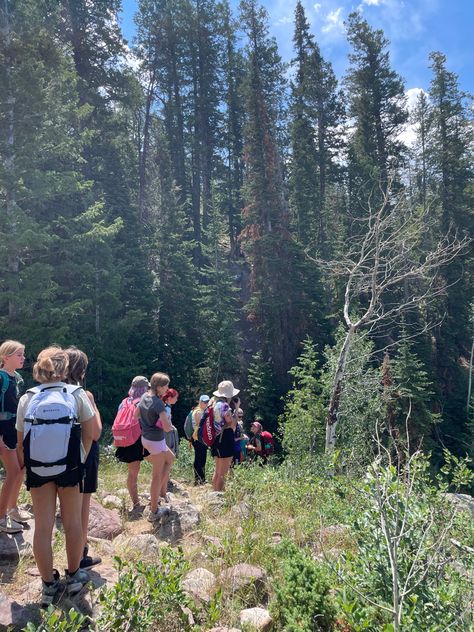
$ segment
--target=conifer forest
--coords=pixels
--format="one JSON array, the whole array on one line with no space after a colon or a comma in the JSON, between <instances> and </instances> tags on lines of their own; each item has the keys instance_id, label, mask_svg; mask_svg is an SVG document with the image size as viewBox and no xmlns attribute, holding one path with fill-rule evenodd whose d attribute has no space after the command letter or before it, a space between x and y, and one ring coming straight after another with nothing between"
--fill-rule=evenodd
<instances>
[{"instance_id":1,"label":"conifer forest","mask_svg":"<svg viewBox=\"0 0 474 632\"><path fill-rule=\"evenodd\" d=\"M268 12L255 0L242 0L237 10L226 0L138 0L135 42L125 43L118 22L121 0L0 0L0 337L23 341L28 359L23 374L28 385L35 356L47 344L78 345L90 358L87 387L93 391L107 426L134 375L165 371L180 394L175 415L178 426L200 393L214 391L219 381L229 378L241 390L247 420L258 413L285 449L322 453L335 447L361 463L371 459L369 446L376 427L430 453L434 468L441 465L445 448L458 456L473 456L474 408L473 392L474 306L472 295L473 129L472 104L442 51L433 51L428 61L432 81L409 110L403 79L392 65L386 36L355 12L345 22L350 50L346 74L337 80L330 59L324 59L301 2L295 2L292 61L284 63L269 30ZM402 132L410 127L415 141L405 144Z\"/></svg>"}]
</instances>

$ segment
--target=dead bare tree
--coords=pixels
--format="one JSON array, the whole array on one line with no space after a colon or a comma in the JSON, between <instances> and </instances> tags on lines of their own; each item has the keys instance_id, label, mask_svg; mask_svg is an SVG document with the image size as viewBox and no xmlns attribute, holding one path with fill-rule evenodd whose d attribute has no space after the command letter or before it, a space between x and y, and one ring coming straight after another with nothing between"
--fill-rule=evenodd
<instances>
[{"instance_id":1,"label":"dead bare tree","mask_svg":"<svg viewBox=\"0 0 474 632\"><path fill-rule=\"evenodd\" d=\"M335 261L316 261L334 276L345 279L343 318L347 331L339 354L333 381L326 422L326 453L335 449L339 405L344 386L345 369L355 334L361 329L374 334L377 329L400 317L403 313L430 302L445 290L438 273L439 269L453 259L468 244L465 239L459 240L456 235L444 235L429 252L423 252L421 247L423 236L433 228L430 218L430 207L424 212L412 207L403 192L394 195L390 186L383 192L382 201L378 207L374 209L369 198L367 216L357 220L357 235L346 242L343 255Z\"/></svg>"}]
</instances>

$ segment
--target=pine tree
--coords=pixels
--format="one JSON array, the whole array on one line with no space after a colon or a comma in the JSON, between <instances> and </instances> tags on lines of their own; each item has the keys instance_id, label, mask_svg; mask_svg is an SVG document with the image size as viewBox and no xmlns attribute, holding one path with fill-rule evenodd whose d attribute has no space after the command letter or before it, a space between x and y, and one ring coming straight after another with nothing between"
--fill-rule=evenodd
<instances>
[{"instance_id":1,"label":"pine tree","mask_svg":"<svg viewBox=\"0 0 474 632\"><path fill-rule=\"evenodd\" d=\"M398 137L407 118L403 83L401 77L391 68L388 50L388 42L381 30L373 30L366 21L357 13L351 13L348 18L347 27L348 40L352 46L352 51L349 55L350 67L346 76L347 93L349 105L349 115L354 121L354 130L351 136L349 152L349 179L350 213L356 218L365 215L369 201L374 207L389 184L389 178L396 167L400 165L404 150Z\"/></svg>"},{"instance_id":2,"label":"pine tree","mask_svg":"<svg viewBox=\"0 0 474 632\"><path fill-rule=\"evenodd\" d=\"M459 89L457 76L446 69L446 57L440 53L431 53L433 76L430 88L430 100L431 104L429 120L432 131L428 151L433 171L432 181L439 196L440 204L440 232L456 231L460 235L467 235L472 239L472 210L473 206L472 183L473 175L472 114L468 111L468 99ZM436 362L443 414L442 439L445 446L458 453L464 453L471 444L465 407L465 403L468 386L468 363L471 334L469 322L473 272L471 253L467 252L463 256L457 257L446 267L443 273L446 285L446 298L438 306L437 318L442 321L437 333Z\"/></svg>"}]
</instances>

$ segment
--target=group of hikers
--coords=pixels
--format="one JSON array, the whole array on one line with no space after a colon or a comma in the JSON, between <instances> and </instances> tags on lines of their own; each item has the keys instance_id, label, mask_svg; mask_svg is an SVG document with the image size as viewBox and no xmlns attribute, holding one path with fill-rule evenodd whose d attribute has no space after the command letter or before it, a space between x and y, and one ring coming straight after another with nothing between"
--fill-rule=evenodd
<instances>
[{"instance_id":1,"label":"group of hikers","mask_svg":"<svg viewBox=\"0 0 474 632\"><path fill-rule=\"evenodd\" d=\"M40 352L33 367L33 378L38 384L20 397L23 381L19 373L25 361L25 346L18 341L8 340L0 344L0 459L6 473L0 492L0 532L11 534L21 532L29 520L34 518L33 552L42 580L41 606L46 607L52 603L60 587L60 574L53 566L52 536L58 498L64 531L67 565L65 572L66 588L69 595L77 594L89 580L88 570L102 560L89 554L87 536L91 495L98 489L99 441L102 430L101 416L91 393L83 388L88 362L87 354L75 347L50 346ZM149 380L143 376L134 377L126 398L121 402L112 428L117 459L128 466L127 485L134 511L143 509L138 492L138 478L141 462L145 459L151 463L150 501L147 519L156 524L169 512L168 486L171 469L179 449L179 434L172 422L171 407L178 399L179 393L170 386L170 376L157 371ZM220 382L212 397L203 394L186 419L184 431L194 451L194 472L196 485L205 483L205 468L208 448L216 459L212 484L214 491L222 491L231 466L252 457L264 464L273 450L272 436L264 431L259 420L252 421L249 438L244 432L238 390L229 380ZM24 479L31 496L33 514L17 506L19 493Z\"/></svg>"}]
</instances>

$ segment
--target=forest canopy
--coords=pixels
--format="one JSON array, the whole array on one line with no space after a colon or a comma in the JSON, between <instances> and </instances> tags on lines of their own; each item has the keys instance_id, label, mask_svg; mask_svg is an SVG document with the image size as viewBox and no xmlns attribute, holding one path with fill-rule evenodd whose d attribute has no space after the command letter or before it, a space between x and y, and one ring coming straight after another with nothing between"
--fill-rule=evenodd
<instances>
[{"instance_id":1,"label":"forest canopy","mask_svg":"<svg viewBox=\"0 0 474 632\"><path fill-rule=\"evenodd\" d=\"M441 51L430 54L431 84L409 111L403 78L392 68L387 37L356 12L345 23L350 50L346 76L338 82L329 59L324 59L300 1L295 5L292 61L284 64L270 32L267 11L254 0L243 0L234 12L227 1L140 0L137 5L137 37L129 50L118 27L119 0L15 0L0 5L0 322L3 337L24 341L29 359L50 342L84 348L91 360L87 381L108 422L134 375L165 370L180 393L182 418L199 393L212 390L221 379L232 379L242 390L247 416L262 415L269 430L289 429L283 444L294 445L298 432L307 432L307 450L321 451L328 410L336 403L339 442L344 446L365 445L379 420L441 460L444 447L460 455L473 452L472 380L474 314L472 296L473 126L471 102ZM338 362L346 337L377 296L372 315L352 332L343 366ZM409 147L401 140L408 124L416 139ZM342 388L334 379L340 369Z\"/></svg>"}]
</instances>

